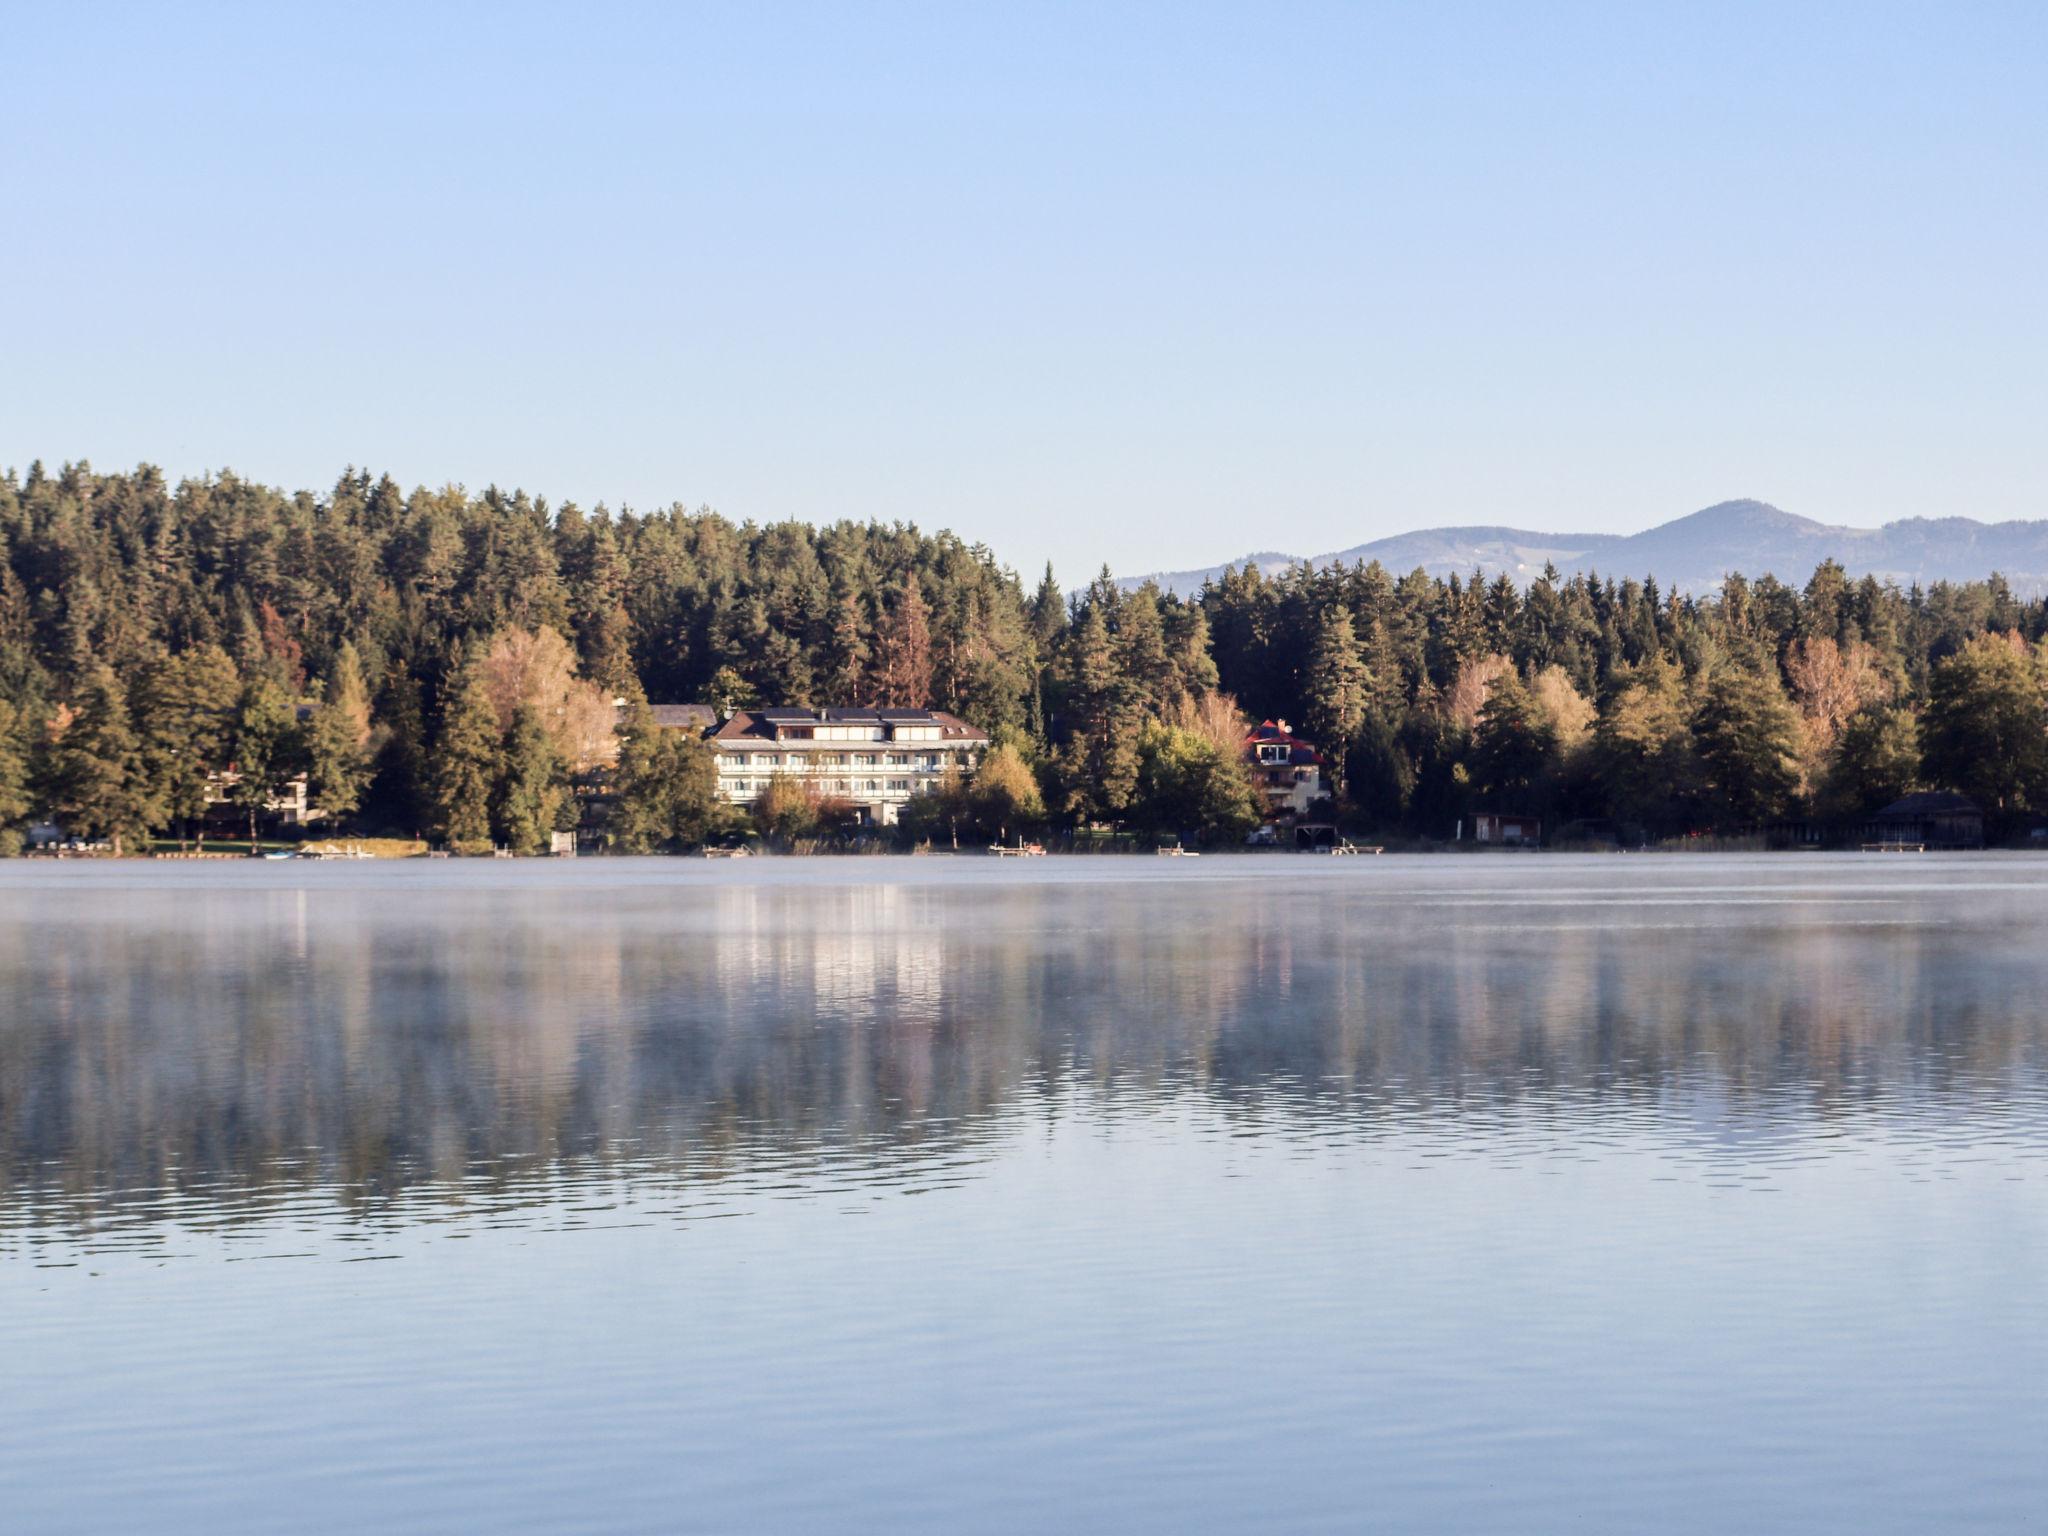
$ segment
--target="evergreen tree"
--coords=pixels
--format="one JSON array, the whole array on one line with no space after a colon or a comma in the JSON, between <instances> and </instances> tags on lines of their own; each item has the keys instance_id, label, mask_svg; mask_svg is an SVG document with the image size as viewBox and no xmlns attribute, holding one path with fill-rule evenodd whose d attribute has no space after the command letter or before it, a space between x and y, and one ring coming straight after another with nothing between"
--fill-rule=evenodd
<instances>
[{"instance_id":1,"label":"evergreen tree","mask_svg":"<svg viewBox=\"0 0 2048 1536\"><path fill-rule=\"evenodd\" d=\"M161 802L153 798L147 764L131 722L125 692L112 669L102 664L88 670L73 712L49 751L49 798L53 809L72 835L107 840L116 854L145 839L162 813Z\"/></svg>"},{"instance_id":2,"label":"evergreen tree","mask_svg":"<svg viewBox=\"0 0 2048 1536\"><path fill-rule=\"evenodd\" d=\"M246 813L252 849L257 839L260 816L283 794L303 768L303 737L291 695L266 672L251 679L244 687L230 728L233 775L229 798Z\"/></svg>"},{"instance_id":3,"label":"evergreen tree","mask_svg":"<svg viewBox=\"0 0 2048 1536\"><path fill-rule=\"evenodd\" d=\"M1692 724L1704 783L1717 819L1724 824L1755 824L1787 816L1800 783L1800 739L1797 719L1776 680L1731 666L1709 680Z\"/></svg>"},{"instance_id":4,"label":"evergreen tree","mask_svg":"<svg viewBox=\"0 0 2048 1536\"><path fill-rule=\"evenodd\" d=\"M1906 708L1874 703L1852 714L1842 728L1833 762L1825 779L1821 796L1824 812L1835 819L1848 820L1870 816L1914 789L1919 778L1920 748L1915 716Z\"/></svg>"},{"instance_id":5,"label":"evergreen tree","mask_svg":"<svg viewBox=\"0 0 2048 1536\"><path fill-rule=\"evenodd\" d=\"M1558 745L1555 728L1518 677L1510 670L1494 682L1480 711L1472 746L1471 767L1473 781L1482 795L1506 808L1530 804Z\"/></svg>"},{"instance_id":6,"label":"evergreen tree","mask_svg":"<svg viewBox=\"0 0 2048 1536\"><path fill-rule=\"evenodd\" d=\"M554 831L567 829L559 826L569 797L566 767L535 706L523 703L517 707L504 741L499 775L493 793L493 824L499 836L515 853L528 855L547 851Z\"/></svg>"},{"instance_id":7,"label":"evergreen tree","mask_svg":"<svg viewBox=\"0 0 2048 1536\"><path fill-rule=\"evenodd\" d=\"M1933 668L1921 732L1925 774L1930 783L1968 795L1985 813L1993 836L2008 833L2017 815L2048 802L2048 718L2037 673L2019 645L2004 636L1981 635Z\"/></svg>"},{"instance_id":8,"label":"evergreen tree","mask_svg":"<svg viewBox=\"0 0 2048 1536\"><path fill-rule=\"evenodd\" d=\"M630 711L620 727L620 751L613 778L614 802L609 833L622 852L641 854L674 851L704 842L717 811L715 763L704 742L687 732L660 728L644 705Z\"/></svg>"},{"instance_id":9,"label":"evergreen tree","mask_svg":"<svg viewBox=\"0 0 2048 1536\"><path fill-rule=\"evenodd\" d=\"M501 776L502 753L496 713L483 677L473 668L462 674L445 716L432 759L433 809L438 830L454 852L484 852L491 846L493 791Z\"/></svg>"},{"instance_id":10,"label":"evergreen tree","mask_svg":"<svg viewBox=\"0 0 2048 1536\"><path fill-rule=\"evenodd\" d=\"M176 657L163 657L143 669L135 689L134 715L149 776L166 818L186 828L205 816L212 774L226 765L230 733L240 701L241 685L231 658L217 646L204 643Z\"/></svg>"},{"instance_id":11,"label":"evergreen tree","mask_svg":"<svg viewBox=\"0 0 2048 1536\"><path fill-rule=\"evenodd\" d=\"M1338 793L1343 793L1343 767L1351 741L1364 721L1370 681L1359 653L1354 625L1348 609L1333 605L1320 614L1304 678L1303 724L1332 772Z\"/></svg>"},{"instance_id":12,"label":"evergreen tree","mask_svg":"<svg viewBox=\"0 0 2048 1536\"><path fill-rule=\"evenodd\" d=\"M394 670L380 696L377 714L384 722L383 741L377 749L363 805L364 818L372 824L398 828L413 836L434 819L432 785L427 753L427 735L418 682L406 670Z\"/></svg>"},{"instance_id":13,"label":"evergreen tree","mask_svg":"<svg viewBox=\"0 0 2048 1536\"><path fill-rule=\"evenodd\" d=\"M10 857L21 852L24 826L32 807L29 784L28 755L20 712L14 704L0 697L0 857Z\"/></svg>"}]
</instances>

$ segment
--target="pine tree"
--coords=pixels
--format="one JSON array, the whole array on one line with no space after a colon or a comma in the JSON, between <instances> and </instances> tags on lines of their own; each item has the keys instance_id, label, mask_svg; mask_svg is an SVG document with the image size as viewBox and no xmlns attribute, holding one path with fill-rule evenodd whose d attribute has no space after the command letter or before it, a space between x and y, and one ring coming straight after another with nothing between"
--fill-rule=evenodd
<instances>
[{"instance_id":1,"label":"pine tree","mask_svg":"<svg viewBox=\"0 0 2048 1536\"><path fill-rule=\"evenodd\" d=\"M304 753L296 709L288 692L268 675L259 675L244 686L231 729L230 746L234 775L229 798L246 812L252 851L257 840L259 818L302 770Z\"/></svg>"},{"instance_id":2,"label":"pine tree","mask_svg":"<svg viewBox=\"0 0 2048 1536\"><path fill-rule=\"evenodd\" d=\"M1471 757L1472 776L1480 792L1506 810L1527 805L1543 777L1557 745L1556 730L1519 678L1511 671L1495 680L1479 713Z\"/></svg>"},{"instance_id":3,"label":"pine tree","mask_svg":"<svg viewBox=\"0 0 2048 1536\"><path fill-rule=\"evenodd\" d=\"M418 681L404 668L396 668L389 674L379 699L377 714L384 724L382 746L377 750L365 799L365 817L373 824L399 828L414 836L433 819L431 774L427 754L427 737Z\"/></svg>"},{"instance_id":4,"label":"pine tree","mask_svg":"<svg viewBox=\"0 0 2048 1536\"><path fill-rule=\"evenodd\" d=\"M842 594L834 610L828 677L831 701L839 706L856 706L866 702L869 655L865 618L859 598L849 590Z\"/></svg>"},{"instance_id":5,"label":"pine tree","mask_svg":"<svg viewBox=\"0 0 2048 1536\"><path fill-rule=\"evenodd\" d=\"M493 790L499 779L503 754L493 705L482 676L473 669L466 669L450 702L432 758L433 807L439 831L454 852L482 852L491 846Z\"/></svg>"},{"instance_id":6,"label":"pine tree","mask_svg":"<svg viewBox=\"0 0 2048 1536\"><path fill-rule=\"evenodd\" d=\"M167 657L144 669L135 690L134 713L148 771L166 817L186 828L205 814L212 774L225 765L230 733L242 690L232 659L216 645L196 646L175 658Z\"/></svg>"},{"instance_id":7,"label":"pine tree","mask_svg":"<svg viewBox=\"0 0 2048 1536\"><path fill-rule=\"evenodd\" d=\"M20 710L6 699L0 699L0 857L13 856L21 850L24 824L31 809L27 751Z\"/></svg>"},{"instance_id":8,"label":"pine tree","mask_svg":"<svg viewBox=\"0 0 2048 1536\"><path fill-rule=\"evenodd\" d=\"M1693 718L1693 735L1705 785L1717 820L1725 824L1756 824L1787 815L1800 782L1800 738L1797 718L1775 679L1762 677L1745 669L1730 666L1710 679Z\"/></svg>"},{"instance_id":9,"label":"pine tree","mask_svg":"<svg viewBox=\"0 0 2048 1536\"><path fill-rule=\"evenodd\" d=\"M1316 744L1330 770L1337 792L1342 794L1344 778L1343 767L1351 741L1364 721L1370 680L1359 652L1352 617L1345 607L1332 604L1321 613L1303 682L1304 729Z\"/></svg>"},{"instance_id":10,"label":"pine tree","mask_svg":"<svg viewBox=\"0 0 2048 1536\"><path fill-rule=\"evenodd\" d=\"M523 704L517 708L505 739L499 775L492 798L494 828L515 854L535 854L548 848L569 794L565 766L534 706Z\"/></svg>"},{"instance_id":11,"label":"pine tree","mask_svg":"<svg viewBox=\"0 0 2048 1536\"><path fill-rule=\"evenodd\" d=\"M113 671L102 663L87 672L74 712L50 752L50 799L54 810L73 834L106 839L118 855L127 844L144 840L161 814L161 803L152 798L147 764L131 723L125 692Z\"/></svg>"}]
</instances>

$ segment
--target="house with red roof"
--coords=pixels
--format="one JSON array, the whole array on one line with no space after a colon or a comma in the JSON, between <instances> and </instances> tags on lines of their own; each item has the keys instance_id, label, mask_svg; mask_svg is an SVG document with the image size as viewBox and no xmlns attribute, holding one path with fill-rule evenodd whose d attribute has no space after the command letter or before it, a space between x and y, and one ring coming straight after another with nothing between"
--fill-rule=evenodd
<instances>
[{"instance_id":1,"label":"house with red roof","mask_svg":"<svg viewBox=\"0 0 2048 1536\"><path fill-rule=\"evenodd\" d=\"M1245 738L1244 747L1248 771L1274 817L1295 817L1307 812L1315 802L1328 796L1320 755L1311 742L1293 734L1286 720L1265 720Z\"/></svg>"}]
</instances>

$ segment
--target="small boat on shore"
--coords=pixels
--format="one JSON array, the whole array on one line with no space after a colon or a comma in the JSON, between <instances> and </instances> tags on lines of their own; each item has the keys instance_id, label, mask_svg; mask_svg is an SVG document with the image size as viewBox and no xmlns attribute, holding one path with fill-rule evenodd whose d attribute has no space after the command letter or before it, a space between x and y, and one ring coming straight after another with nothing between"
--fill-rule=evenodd
<instances>
[{"instance_id":1,"label":"small boat on shore","mask_svg":"<svg viewBox=\"0 0 2048 1536\"><path fill-rule=\"evenodd\" d=\"M708 847L703 850L703 857L710 859L736 859L752 857L751 849L743 847Z\"/></svg>"},{"instance_id":2,"label":"small boat on shore","mask_svg":"<svg viewBox=\"0 0 2048 1536\"><path fill-rule=\"evenodd\" d=\"M1035 843L1023 843L1013 846L1000 844L992 845L988 851L991 855L999 857L1045 857L1046 851L1042 844Z\"/></svg>"}]
</instances>

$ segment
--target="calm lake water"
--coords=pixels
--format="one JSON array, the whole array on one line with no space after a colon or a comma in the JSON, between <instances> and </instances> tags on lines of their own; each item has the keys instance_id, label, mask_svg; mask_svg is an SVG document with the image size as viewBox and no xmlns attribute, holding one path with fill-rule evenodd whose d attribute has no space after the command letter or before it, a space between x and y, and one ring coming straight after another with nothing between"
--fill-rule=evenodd
<instances>
[{"instance_id":1,"label":"calm lake water","mask_svg":"<svg viewBox=\"0 0 2048 1536\"><path fill-rule=\"evenodd\" d=\"M0 865L0 1529L15 1532L250 1531L2024 1531L2048 1520L2048 860L2014 857L1499 857L1337 860L1271 856L1162 860Z\"/></svg>"}]
</instances>

